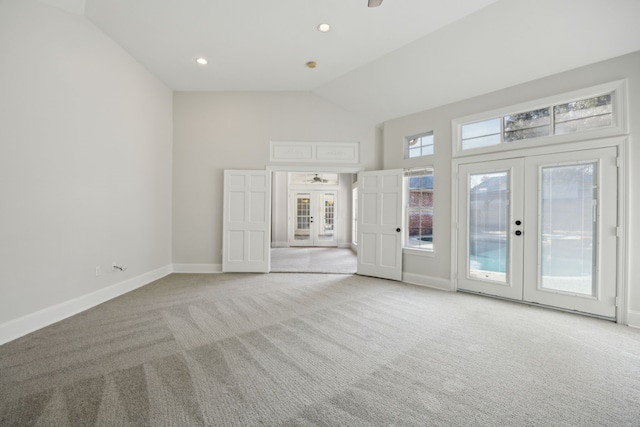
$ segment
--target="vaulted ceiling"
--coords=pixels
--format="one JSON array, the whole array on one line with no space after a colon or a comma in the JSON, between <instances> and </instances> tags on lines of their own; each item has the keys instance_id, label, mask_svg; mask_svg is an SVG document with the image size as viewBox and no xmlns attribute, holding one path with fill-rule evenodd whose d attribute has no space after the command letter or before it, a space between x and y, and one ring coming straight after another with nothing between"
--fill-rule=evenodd
<instances>
[{"instance_id":1,"label":"vaulted ceiling","mask_svg":"<svg viewBox=\"0 0 640 427\"><path fill-rule=\"evenodd\" d=\"M640 0L433 0L384 0L380 7L368 8L366 0L41 0L48 3L85 16L175 91L311 91L348 110L369 118L375 123L478 95L559 72L640 50ZM328 23L332 29L324 34L316 28L321 23ZM202 66L195 63L197 57L207 58L208 65ZM304 66L309 60L318 63L314 69Z\"/></svg>"}]
</instances>

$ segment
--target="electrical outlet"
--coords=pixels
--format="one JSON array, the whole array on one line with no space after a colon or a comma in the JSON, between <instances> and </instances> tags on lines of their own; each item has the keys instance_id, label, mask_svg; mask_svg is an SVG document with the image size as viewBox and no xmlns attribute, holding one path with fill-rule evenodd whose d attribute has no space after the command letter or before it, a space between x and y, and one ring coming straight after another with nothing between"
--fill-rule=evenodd
<instances>
[{"instance_id":1,"label":"electrical outlet","mask_svg":"<svg viewBox=\"0 0 640 427\"><path fill-rule=\"evenodd\" d=\"M95 274L96 276L100 276L101 274L101 270L99 266L96 266L95 270Z\"/></svg>"}]
</instances>

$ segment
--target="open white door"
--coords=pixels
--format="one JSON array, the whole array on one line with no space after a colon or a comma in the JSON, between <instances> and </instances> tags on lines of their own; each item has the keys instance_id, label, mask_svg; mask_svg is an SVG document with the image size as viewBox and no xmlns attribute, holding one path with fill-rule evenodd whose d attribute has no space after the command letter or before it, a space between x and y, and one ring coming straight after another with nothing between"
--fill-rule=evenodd
<instances>
[{"instance_id":1,"label":"open white door","mask_svg":"<svg viewBox=\"0 0 640 427\"><path fill-rule=\"evenodd\" d=\"M358 274L396 280L402 280L402 212L403 170L378 171L360 172L358 176L359 205L358 226L358 255L357 270Z\"/></svg>"},{"instance_id":2,"label":"open white door","mask_svg":"<svg viewBox=\"0 0 640 427\"><path fill-rule=\"evenodd\" d=\"M271 193L270 172L266 171L236 170L224 170L223 251L223 272L249 272L264 273L269 272L270 264L270 253Z\"/></svg>"}]
</instances>

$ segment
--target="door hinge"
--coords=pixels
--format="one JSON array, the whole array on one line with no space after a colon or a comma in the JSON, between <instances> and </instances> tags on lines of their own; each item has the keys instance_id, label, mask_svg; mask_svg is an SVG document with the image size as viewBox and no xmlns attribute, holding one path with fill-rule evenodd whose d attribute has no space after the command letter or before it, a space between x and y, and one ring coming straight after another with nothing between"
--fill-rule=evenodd
<instances>
[{"instance_id":1,"label":"door hinge","mask_svg":"<svg viewBox=\"0 0 640 427\"><path fill-rule=\"evenodd\" d=\"M616 225L615 230L616 237L620 237L620 233L621 231L619 226L617 226Z\"/></svg>"},{"instance_id":2,"label":"door hinge","mask_svg":"<svg viewBox=\"0 0 640 427\"><path fill-rule=\"evenodd\" d=\"M617 157L616 160L616 167L621 167L622 163L622 161L621 157Z\"/></svg>"},{"instance_id":3,"label":"door hinge","mask_svg":"<svg viewBox=\"0 0 640 427\"><path fill-rule=\"evenodd\" d=\"M620 305L620 297L618 296L617 295L614 299L615 307L619 307Z\"/></svg>"}]
</instances>

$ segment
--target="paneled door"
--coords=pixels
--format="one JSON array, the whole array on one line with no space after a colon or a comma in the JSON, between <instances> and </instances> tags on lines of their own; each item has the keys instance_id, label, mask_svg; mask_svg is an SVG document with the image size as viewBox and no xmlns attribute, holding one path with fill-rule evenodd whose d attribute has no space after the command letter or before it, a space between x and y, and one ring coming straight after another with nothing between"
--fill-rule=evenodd
<instances>
[{"instance_id":1,"label":"paneled door","mask_svg":"<svg viewBox=\"0 0 640 427\"><path fill-rule=\"evenodd\" d=\"M398 170L360 172L358 176L358 253L357 270L358 274L396 280L402 280L402 220L403 170Z\"/></svg>"},{"instance_id":2,"label":"paneled door","mask_svg":"<svg viewBox=\"0 0 640 427\"><path fill-rule=\"evenodd\" d=\"M271 173L266 171L224 170L223 234L223 241L222 268L224 272L268 272L270 267L271 183Z\"/></svg>"},{"instance_id":3,"label":"paneled door","mask_svg":"<svg viewBox=\"0 0 640 427\"><path fill-rule=\"evenodd\" d=\"M290 194L291 204L291 208L289 232L289 242L290 246L323 246L334 247L338 245L336 230L337 232L336 214L337 204L337 191L292 191Z\"/></svg>"},{"instance_id":4,"label":"paneled door","mask_svg":"<svg viewBox=\"0 0 640 427\"><path fill-rule=\"evenodd\" d=\"M457 289L487 294L611 318L616 317L617 213L617 148L604 148L463 165L459 166L459 195Z\"/></svg>"}]
</instances>

